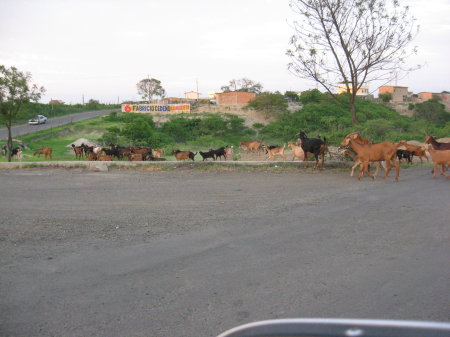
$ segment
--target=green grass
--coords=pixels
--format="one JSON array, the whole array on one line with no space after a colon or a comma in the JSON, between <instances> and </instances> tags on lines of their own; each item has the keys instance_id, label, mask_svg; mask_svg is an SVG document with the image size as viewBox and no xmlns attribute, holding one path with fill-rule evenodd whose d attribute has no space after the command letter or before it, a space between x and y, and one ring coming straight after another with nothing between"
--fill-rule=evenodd
<instances>
[{"instance_id":1,"label":"green grass","mask_svg":"<svg viewBox=\"0 0 450 337\"><path fill-rule=\"evenodd\" d=\"M110 127L118 123L109 122L102 120L102 117L96 118L69 124L59 127L53 128L14 138L21 140L29 149L23 151L24 156L22 161L45 161L45 158L41 154L40 158L33 155L35 151L42 147L51 147L53 150L53 160L62 161L67 161L76 160L73 150L66 146L80 138L86 138L93 141L99 141L103 133ZM6 161L6 158L1 158L0 161ZM3 141L0 145L6 144Z\"/></svg>"}]
</instances>

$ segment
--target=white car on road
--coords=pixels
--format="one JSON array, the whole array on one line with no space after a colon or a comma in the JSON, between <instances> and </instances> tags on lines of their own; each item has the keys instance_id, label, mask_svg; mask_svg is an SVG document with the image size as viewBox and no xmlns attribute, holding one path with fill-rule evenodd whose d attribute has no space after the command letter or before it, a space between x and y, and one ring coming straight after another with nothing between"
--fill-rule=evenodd
<instances>
[{"instance_id":1,"label":"white car on road","mask_svg":"<svg viewBox=\"0 0 450 337\"><path fill-rule=\"evenodd\" d=\"M38 115L37 117L29 120L28 123L30 125L46 124L47 119L48 118L43 115Z\"/></svg>"}]
</instances>

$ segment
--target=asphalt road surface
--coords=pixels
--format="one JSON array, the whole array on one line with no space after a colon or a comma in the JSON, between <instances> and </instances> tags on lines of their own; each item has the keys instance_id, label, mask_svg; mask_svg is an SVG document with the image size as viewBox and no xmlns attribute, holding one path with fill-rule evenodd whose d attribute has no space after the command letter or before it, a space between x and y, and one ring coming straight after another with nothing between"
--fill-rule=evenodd
<instances>
[{"instance_id":1,"label":"asphalt road surface","mask_svg":"<svg viewBox=\"0 0 450 337\"><path fill-rule=\"evenodd\" d=\"M106 115L113 111L115 111L118 109L111 109L109 110L102 110L87 112L72 114L64 116L59 117L49 118L45 124L35 125L31 125L25 124L19 125L12 127L12 138L19 136L51 128L60 126L71 123L100 116ZM0 140L6 140L8 136L7 129L3 127L4 128L0 128Z\"/></svg>"},{"instance_id":2,"label":"asphalt road surface","mask_svg":"<svg viewBox=\"0 0 450 337\"><path fill-rule=\"evenodd\" d=\"M343 170L272 172L175 170L162 172L113 169L106 173L89 172L78 169L29 169L0 171L0 336L146 336L159 337L214 336L234 326L262 319L305 317L366 318L448 321L450 316L450 180L440 176L432 179L429 165L402 170L400 182L364 179L359 182Z\"/></svg>"}]
</instances>

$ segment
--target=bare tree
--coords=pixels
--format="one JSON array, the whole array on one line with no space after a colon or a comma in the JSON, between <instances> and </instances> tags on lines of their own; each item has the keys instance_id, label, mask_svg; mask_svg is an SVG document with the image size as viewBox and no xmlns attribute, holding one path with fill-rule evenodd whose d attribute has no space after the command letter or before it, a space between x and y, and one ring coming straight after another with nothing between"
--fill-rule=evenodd
<instances>
[{"instance_id":1,"label":"bare tree","mask_svg":"<svg viewBox=\"0 0 450 337\"><path fill-rule=\"evenodd\" d=\"M146 78L137 83L137 87L138 93L139 94L144 98L142 99L147 99L149 104L151 103L153 96L158 96L162 98L165 96L165 91L163 87L161 85L161 81L158 80L153 78Z\"/></svg>"},{"instance_id":2,"label":"bare tree","mask_svg":"<svg viewBox=\"0 0 450 337\"><path fill-rule=\"evenodd\" d=\"M225 92L234 91L238 91L253 92L258 94L261 93L263 87L259 82L255 82L251 80L246 78L236 80L236 79L231 80L228 85L223 86L222 85L221 90Z\"/></svg>"},{"instance_id":3,"label":"bare tree","mask_svg":"<svg viewBox=\"0 0 450 337\"><path fill-rule=\"evenodd\" d=\"M7 157L9 162L11 161L12 143L12 133L11 131L13 122L19 118L22 111L22 106L29 101L35 101L37 102L45 91L45 87L39 87L35 84L31 84L31 74L19 71L17 68L13 67L8 68L0 64L0 122L4 124L8 130L7 149Z\"/></svg>"},{"instance_id":4,"label":"bare tree","mask_svg":"<svg viewBox=\"0 0 450 337\"><path fill-rule=\"evenodd\" d=\"M353 124L357 123L355 102L357 93L362 85L375 81L382 81L386 82L393 79L402 71L407 72L413 70L403 68L406 62L407 57L416 52L416 47L407 48L417 33L419 28L416 24L415 19L410 15L408 7L401 7L398 0L290 0L290 6L299 16L299 21L294 22L293 27L295 32L291 39L292 48L287 51L292 60L288 66L291 72L299 77L316 81L335 98L340 99L335 93L335 88L340 85L345 85L349 100L349 107Z\"/></svg>"}]
</instances>

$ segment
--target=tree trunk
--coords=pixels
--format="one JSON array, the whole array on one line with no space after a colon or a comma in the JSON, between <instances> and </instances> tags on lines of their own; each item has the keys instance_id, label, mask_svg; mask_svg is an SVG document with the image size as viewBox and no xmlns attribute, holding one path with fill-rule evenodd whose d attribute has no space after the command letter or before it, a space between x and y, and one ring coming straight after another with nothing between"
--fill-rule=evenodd
<instances>
[{"instance_id":1,"label":"tree trunk","mask_svg":"<svg viewBox=\"0 0 450 337\"><path fill-rule=\"evenodd\" d=\"M357 120L356 114L355 97L352 95L350 95L349 100L349 108L351 115L352 121L352 125L354 126L358 123Z\"/></svg>"},{"instance_id":2,"label":"tree trunk","mask_svg":"<svg viewBox=\"0 0 450 337\"><path fill-rule=\"evenodd\" d=\"M12 146L12 135L11 128L12 128L11 124L8 123L6 126L8 131L7 148L7 158L8 162L11 162Z\"/></svg>"}]
</instances>

